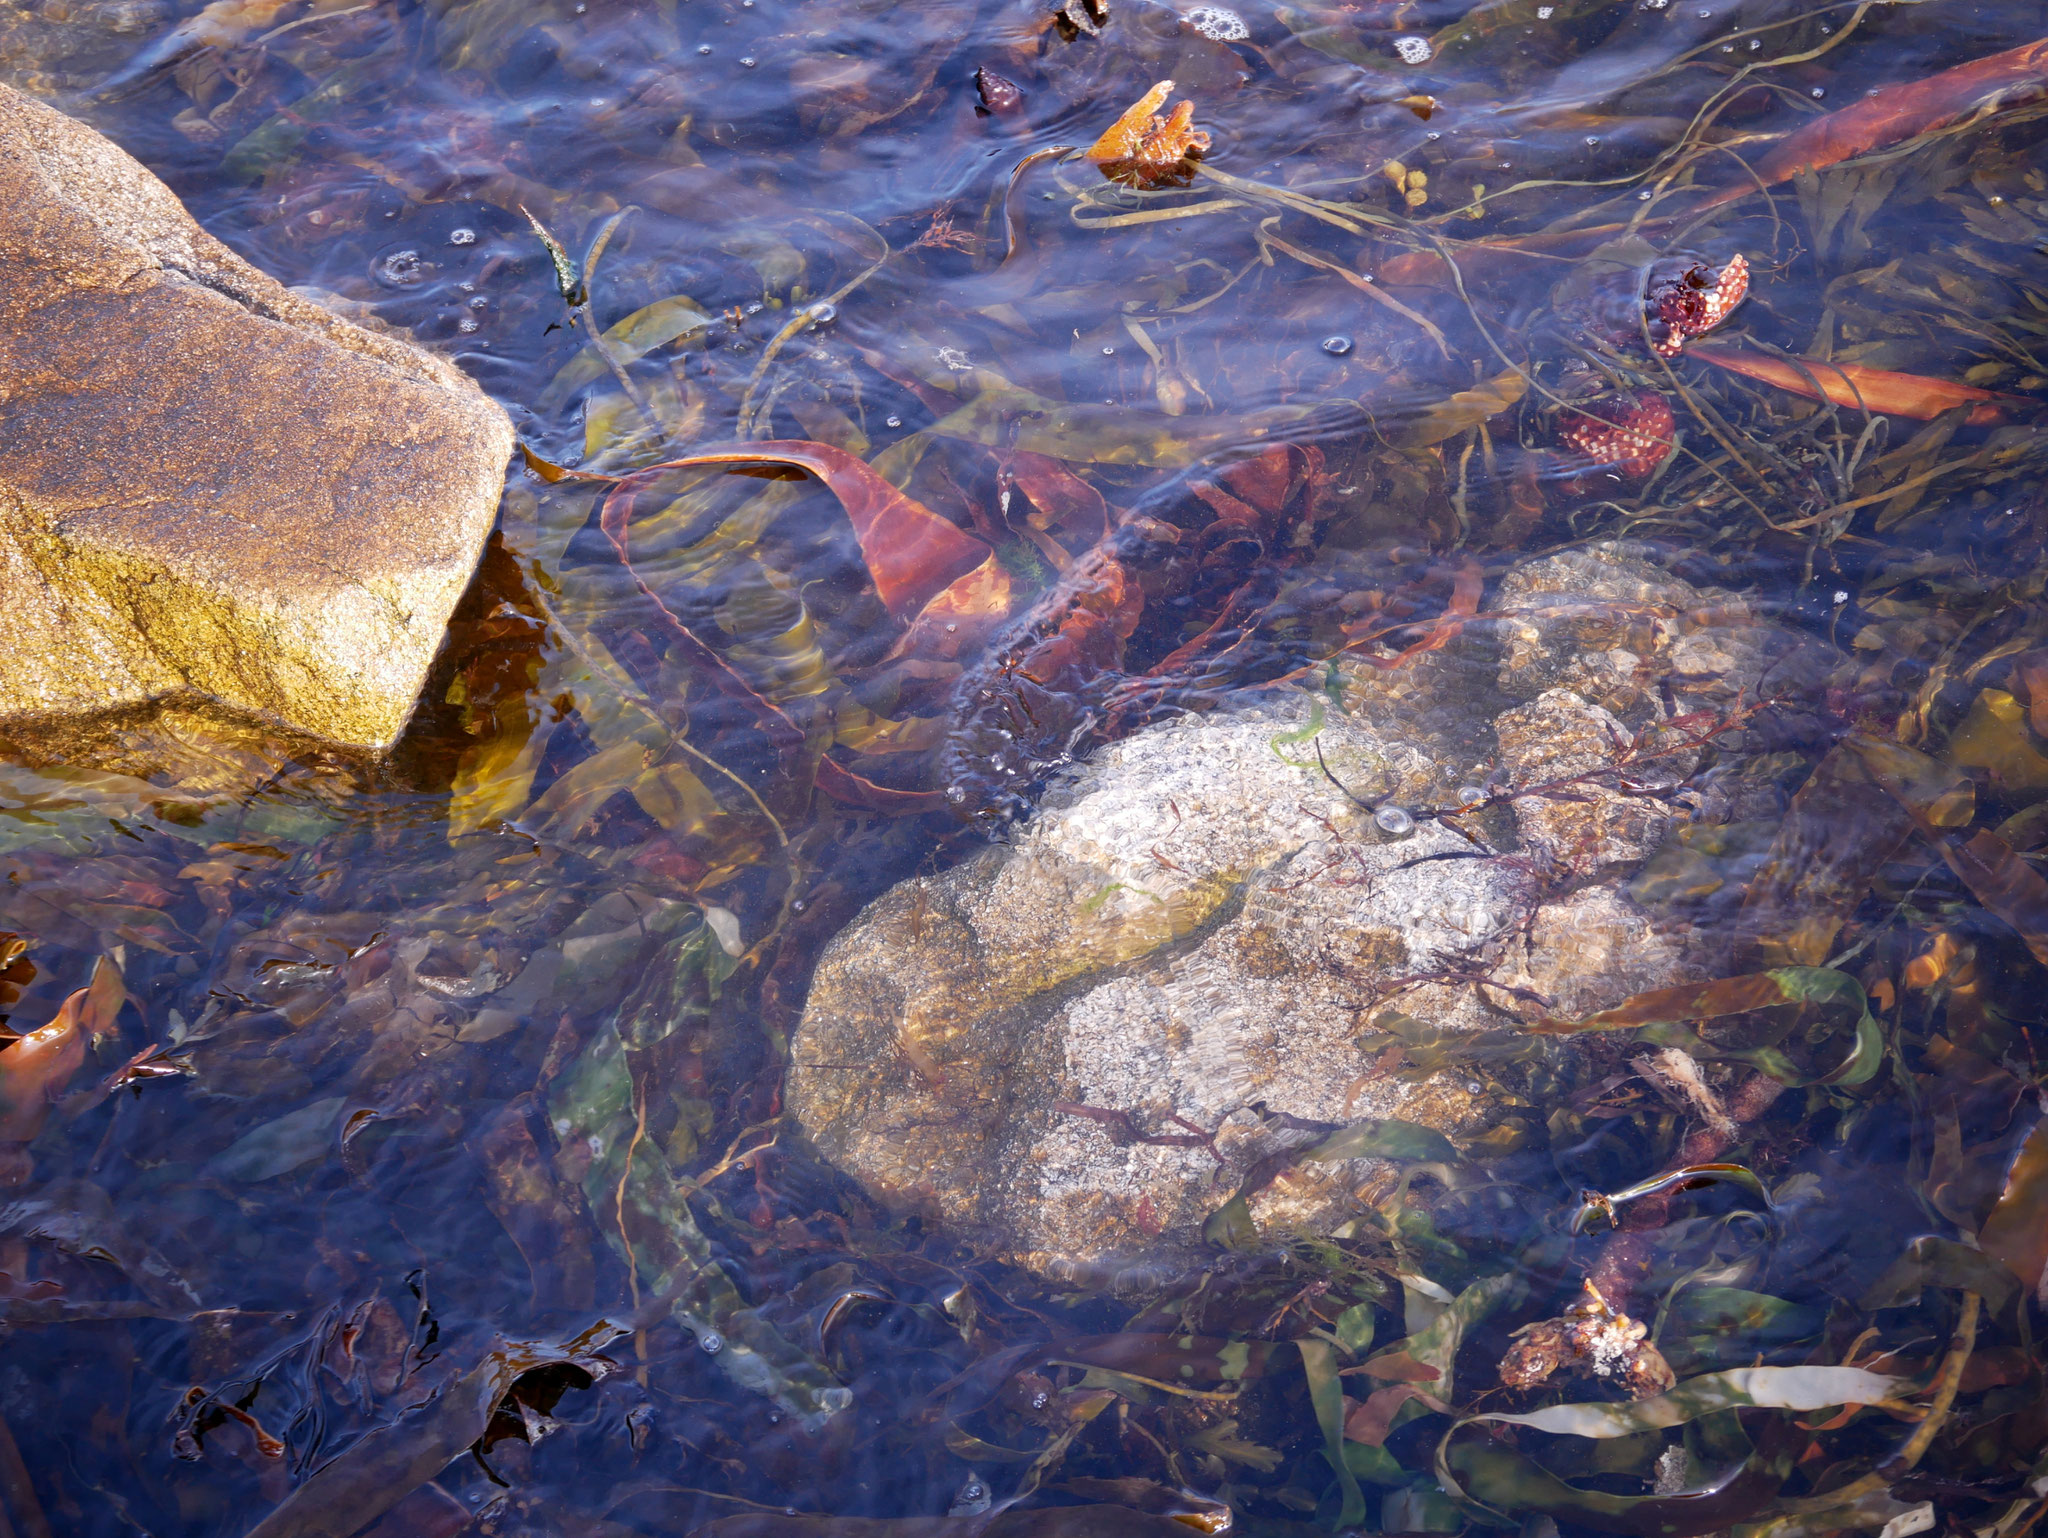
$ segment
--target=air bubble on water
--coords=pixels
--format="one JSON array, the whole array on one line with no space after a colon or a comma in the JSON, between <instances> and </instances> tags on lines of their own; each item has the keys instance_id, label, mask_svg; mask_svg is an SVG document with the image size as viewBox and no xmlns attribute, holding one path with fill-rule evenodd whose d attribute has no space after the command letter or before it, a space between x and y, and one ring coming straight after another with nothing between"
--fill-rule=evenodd
<instances>
[{"instance_id":1,"label":"air bubble on water","mask_svg":"<svg viewBox=\"0 0 2048 1538\"><path fill-rule=\"evenodd\" d=\"M1815 86L1811 89L1810 94L1814 99L1823 99L1826 93L1824 87Z\"/></svg>"},{"instance_id":2,"label":"air bubble on water","mask_svg":"<svg viewBox=\"0 0 2048 1538\"><path fill-rule=\"evenodd\" d=\"M756 67L757 62L752 56L743 56L739 61L743 67L750 68Z\"/></svg>"},{"instance_id":3,"label":"air bubble on water","mask_svg":"<svg viewBox=\"0 0 2048 1538\"><path fill-rule=\"evenodd\" d=\"M467 301L470 308L480 310L487 308L490 300L485 295L475 295Z\"/></svg>"},{"instance_id":4,"label":"air bubble on water","mask_svg":"<svg viewBox=\"0 0 2048 1538\"><path fill-rule=\"evenodd\" d=\"M386 286L396 288L411 288L423 281L431 268L418 250L410 247L401 247L377 257L371 265L372 277Z\"/></svg>"},{"instance_id":5,"label":"air bubble on water","mask_svg":"<svg viewBox=\"0 0 2048 1538\"><path fill-rule=\"evenodd\" d=\"M1722 45L1720 51L1724 54L1728 54L1732 55L1736 50L1734 44L1730 43Z\"/></svg>"},{"instance_id":6,"label":"air bubble on water","mask_svg":"<svg viewBox=\"0 0 2048 1538\"><path fill-rule=\"evenodd\" d=\"M1554 15L1556 9L1552 6L1539 6L1536 13L1539 20L1550 20Z\"/></svg>"},{"instance_id":7,"label":"air bubble on water","mask_svg":"<svg viewBox=\"0 0 2048 1538\"><path fill-rule=\"evenodd\" d=\"M1833 603L1839 606L1847 603L1851 595L1845 590L1837 589L1833 594Z\"/></svg>"},{"instance_id":8,"label":"air bubble on water","mask_svg":"<svg viewBox=\"0 0 2048 1538\"><path fill-rule=\"evenodd\" d=\"M1104 356L1112 356L1116 353L1114 346L1106 345L1102 347L1101 351Z\"/></svg>"},{"instance_id":9,"label":"air bubble on water","mask_svg":"<svg viewBox=\"0 0 2048 1538\"><path fill-rule=\"evenodd\" d=\"M1401 807L1388 805L1380 808L1374 813L1374 822L1383 831L1389 834L1399 836L1413 831L1415 824L1413 816Z\"/></svg>"},{"instance_id":10,"label":"air bubble on water","mask_svg":"<svg viewBox=\"0 0 2048 1538\"><path fill-rule=\"evenodd\" d=\"M807 909L808 905L807 900L801 898L793 899L790 905L793 912L801 913Z\"/></svg>"},{"instance_id":11,"label":"air bubble on water","mask_svg":"<svg viewBox=\"0 0 2048 1538\"><path fill-rule=\"evenodd\" d=\"M461 227L451 231L448 238L449 244L457 246L467 246L475 243L478 237L476 230L466 227Z\"/></svg>"},{"instance_id":12,"label":"air bubble on water","mask_svg":"<svg viewBox=\"0 0 2048 1538\"><path fill-rule=\"evenodd\" d=\"M836 306L829 302L821 301L811 306L808 313L813 323L817 325L824 325L836 320L838 313Z\"/></svg>"},{"instance_id":13,"label":"air bubble on water","mask_svg":"<svg viewBox=\"0 0 2048 1538\"><path fill-rule=\"evenodd\" d=\"M1437 142L1441 140L1443 134L1439 131L1432 130L1427 132L1425 136L1427 141L1432 142Z\"/></svg>"},{"instance_id":14,"label":"air bubble on water","mask_svg":"<svg viewBox=\"0 0 2048 1538\"><path fill-rule=\"evenodd\" d=\"M891 414L885 420L885 425L892 429L902 428L903 420L899 415Z\"/></svg>"},{"instance_id":15,"label":"air bubble on water","mask_svg":"<svg viewBox=\"0 0 2048 1538\"><path fill-rule=\"evenodd\" d=\"M1762 44L1760 39L1752 39L1748 44L1749 51L1760 51Z\"/></svg>"},{"instance_id":16,"label":"air bubble on water","mask_svg":"<svg viewBox=\"0 0 2048 1538\"><path fill-rule=\"evenodd\" d=\"M944 794L947 801L955 805L963 804L967 797L967 790L963 785L956 784L946 787Z\"/></svg>"},{"instance_id":17,"label":"air bubble on water","mask_svg":"<svg viewBox=\"0 0 2048 1538\"><path fill-rule=\"evenodd\" d=\"M1479 786L1468 785L1459 787L1456 793L1461 805L1468 806L1484 801L1487 793Z\"/></svg>"},{"instance_id":18,"label":"air bubble on water","mask_svg":"<svg viewBox=\"0 0 2048 1538\"><path fill-rule=\"evenodd\" d=\"M707 44L700 44L697 51L700 56L709 56L713 51L711 45Z\"/></svg>"},{"instance_id":19,"label":"air bubble on water","mask_svg":"<svg viewBox=\"0 0 2048 1538\"><path fill-rule=\"evenodd\" d=\"M1588 148L1598 147L1601 141L1598 136L1587 136L1584 141Z\"/></svg>"},{"instance_id":20,"label":"air bubble on water","mask_svg":"<svg viewBox=\"0 0 2048 1538\"><path fill-rule=\"evenodd\" d=\"M851 1405L853 1398L852 1391L843 1385L831 1385L815 1391L815 1398L819 1407L829 1413L838 1413Z\"/></svg>"},{"instance_id":21,"label":"air bubble on water","mask_svg":"<svg viewBox=\"0 0 2048 1538\"><path fill-rule=\"evenodd\" d=\"M1249 28L1244 19L1235 11L1215 6L1199 6L1185 13L1184 19L1190 27L1204 37L1221 42L1243 41L1249 38Z\"/></svg>"},{"instance_id":22,"label":"air bubble on water","mask_svg":"<svg viewBox=\"0 0 2048 1538\"><path fill-rule=\"evenodd\" d=\"M762 301L754 301L747 304L744 308L744 314L750 317L760 313L765 308Z\"/></svg>"},{"instance_id":23,"label":"air bubble on water","mask_svg":"<svg viewBox=\"0 0 2048 1538\"><path fill-rule=\"evenodd\" d=\"M1467 1082L1465 1086L1467 1092L1476 1095L1483 1092L1484 1086L1480 1081L1473 1080Z\"/></svg>"},{"instance_id":24,"label":"air bubble on water","mask_svg":"<svg viewBox=\"0 0 2048 1538\"><path fill-rule=\"evenodd\" d=\"M1711 9L1703 9L1696 12L1697 19L1702 20L1711 20L1714 14Z\"/></svg>"},{"instance_id":25,"label":"air bubble on water","mask_svg":"<svg viewBox=\"0 0 2048 1538\"><path fill-rule=\"evenodd\" d=\"M458 321L456 330L464 334L473 333L479 329L480 324L475 318L466 316Z\"/></svg>"},{"instance_id":26,"label":"air bubble on water","mask_svg":"<svg viewBox=\"0 0 2048 1538\"><path fill-rule=\"evenodd\" d=\"M698 1345L706 1354L715 1355L723 1350L726 1343L724 1337L715 1330L707 1330L698 1337Z\"/></svg>"},{"instance_id":27,"label":"air bubble on water","mask_svg":"<svg viewBox=\"0 0 2048 1538\"><path fill-rule=\"evenodd\" d=\"M1354 345L1351 337L1339 334L1327 337L1320 344L1323 351L1333 356L1342 356L1349 353Z\"/></svg>"},{"instance_id":28,"label":"air bubble on water","mask_svg":"<svg viewBox=\"0 0 2048 1538\"><path fill-rule=\"evenodd\" d=\"M1413 66L1428 62L1433 55L1431 44L1425 37L1409 35L1394 39L1394 49L1403 62Z\"/></svg>"},{"instance_id":29,"label":"air bubble on water","mask_svg":"<svg viewBox=\"0 0 2048 1538\"><path fill-rule=\"evenodd\" d=\"M1649 189L1644 189L1638 192L1638 199L1642 201L1650 201L1653 197L1653 192Z\"/></svg>"}]
</instances>

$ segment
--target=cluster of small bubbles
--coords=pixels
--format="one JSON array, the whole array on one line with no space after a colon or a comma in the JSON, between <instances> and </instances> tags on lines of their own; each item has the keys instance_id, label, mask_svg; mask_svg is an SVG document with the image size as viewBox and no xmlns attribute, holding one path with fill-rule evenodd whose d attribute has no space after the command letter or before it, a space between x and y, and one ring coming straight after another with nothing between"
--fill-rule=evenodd
<instances>
[{"instance_id":1,"label":"cluster of small bubbles","mask_svg":"<svg viewBox=\"0 0 2048 1538\"><path fill-rule=\"evenodd\" d=\"M465 316L458 320L456 329L461 333L468 334L476 332L480 326L480 322L473 317Z\"/></svg>"},{"instance_id":2,"label":"cluster of small bubbles","mask_svg":"<svg viewBox=\"0 0 2048 1538\"><path fill-rule=\"evenodd\" d=\"M838 313L836 306L829 302L821 301L812 305L807 313L814 324L824 325L836 320Z\"/></svg>"},{"instance_id":3,"label":"cluster of small bubbles","mask_svg":"<svg viewBox=\"0 0 2048 1538\"><path fill-rule=\"evenodd\" d=\"M1102 347L1101 351L1104 356L1113 356L1116 350L1114 346L1106 345Z\"/></svg>"},{"instance_id":4,"label":"cluster of small bubbles","mask_svg":"<svg viewBox=\"0 0 2048 1538\"><path fill-rule=\"evenodd\" d=\"M900 415L890 414L885 420L885 425L892 429L901 428L903 424L903 420Z\"/></svg>"},{"instance_id":5,"label":"cluster of small bubbles","mask_svg":"<svg viewBox=\"0 0 2048 1538\"><path fill-rule=\"evenodd\" d=\"M1550 20L1555 13L1555 8L1551 6L1538 6L1536 14L1539 20Z\"/></svg>"},{"instance_id":6,"label":"cluster of small bubbles","mask_svg":"<svg viewBox=\"0 0 2048 1538\"><path fill-rule=\"evenodd\" d=\"M448 238L449 244L457 246L467 246L475 243L478 237L476 230L466 227L461 227L451 231Z\"/></svg>"},{"instance_id":7,"label":"cluster of small bubbles","mask_svg":"<svg viewBox=\"0 0 2048 1538\"><path fill-rule=\"evenodd\" d=\"M966 787L958 784L947 786L944 792L945 798L949 803L956 805L962 804L967 798L968 793Z\"/></svg>"},{"instance_id":8,"label":"cluster of small bubbles","mask_svg":"<svg viewBox=\"0 0 2048 1538\"><path fill-rule=\"evenodd\" d=\"M752 56L743 56L740 60L742 66L750 69L756 67L757 62Z\"/></svg>"},{"instance_id":9,"label":"cluster of small bubbles","mask_svg":"<svg viewBox=\"0 0 2048 1538\"><path fill-rule=\"evenodd\" d=\"M404 248L388 253L376 259L372 266L372 275L380 282L390 287L405 288L416 286L424 279L430 267L416 249Z\"/></svg>"},{"instance_id":10,"label":"cluster of small bubbles","mask_svg":"<svg viewBox=\"0 0 2048 1538\"><path fill-rule=\"evenodd\" d=\"M1426 38L1411 35L1398 37L1394 40L1395 51L1403 62L1413 66L1428 62L1434 54L1431 45Z\"/></svg>"},{"instance_id":11,"label":"cluster of small bubbles","mask_svg":"<svg viewBox=\"0 0 2048 1538\"><path fill-rule=\"evenodd\" d=\"M1415 824L1412 814L1397 806L1387 805L1379 808L1374 814L1374 822L1383 831L1391 835L1403 835L1413 831Z\"/></svg>"},{"instance_id":12,"label":"cluster of small bubbles","mask_svg":"<svg viewBox=\"0 0 2048 1538\"><path fill-rule=\"evenodd\" d=\"M725 1343L724 1337L716 1330L705 1330L698 1338L698 1345L707 1355L716 1355L724 1349Z\"/></svg>"},{"instance_id":13,"label":"cluster of small bubbles","mask_svg":"<svg viewBox=\"0 0 2048 1538\"><path fill-rule=\"evenodd\" d=\"M697 51L700 56L709 56L713 51L712 46L708 44L699 44Z\"/></svg>"},{"instance_id":14,"label":"cluster of small bubbles","mask_svg":"<svg viewBox=\"0 0 2048 1538\"><path fill-rule=\"evenodd\" d=\"M1214 41L1224 42L1243 41L1249 38L1249 28L1243 18L1236 12L1218 6L1199 6L1187 12L1184 19L1190 27L1201 35Z\"/></svg>"},{"instance_id":15,"label":"cluster of small bubbles","mask_svg":"<svg viewBox=\"0 0 2048 1538\"><path fill-rule=\"evenodd\" d=\"M1354 346L1352 338L1339 334L1325 338L1320 344L1323 351L1333 356L1342 356L1348 354Z\"/></svg>"}]
</instances>

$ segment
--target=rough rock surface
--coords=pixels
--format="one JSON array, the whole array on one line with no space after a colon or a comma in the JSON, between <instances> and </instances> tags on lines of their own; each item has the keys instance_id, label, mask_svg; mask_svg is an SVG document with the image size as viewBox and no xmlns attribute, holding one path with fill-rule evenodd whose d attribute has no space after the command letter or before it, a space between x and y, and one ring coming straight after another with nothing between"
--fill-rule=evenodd
<instances>
[{"instance_id":1,"label":"rough rock surface","mask_svg":"<svg viewBox=\"0 0 2048 1538\"><path fill-rule=\"evenodd\" d=\"M0 500L0 598L11 632L0 661L0 736L17 741L91 741L81 722L212 711L363 750L386 748L402 729L494 519L513 436L505 414L456 368L399 339L365 331L286 291L205 233L150 173L97 132L0 85Z\"/></svg>"},{"instance_id":2,"label":"rough rock surface","mask_svg":"<svg viewBox=\"0 0 2048 1538\"><path fill-rule=\"evenodd\" d=\"M1753 690L1771 633L1714 634L1729 621L1706 597L1619 546L1554 556L1509 575L1487 623L1394 671L1351 673L1340 699L1289 691L1250 708L1152 728L1098 752L1014 836L940 876L907 880L877 900L824 951L794 1047L786 1101L821 1151L883 1200L1054 1275L1137 1279L1202 1254L1201 1227L1261 1159L1318 1141L1314 1125L1394 1116L1458 1137L1481 1131L1497 1113L1491 1093L1461 1075L1397 1079L1362 1042L1392 1009L1441 1029L1497 1028L1544 1012L1568 1018L1701 975L1716 962L1656 926L1623 884L1683 812L1602 783L1503 801L1467 820L1491 854L1436 819L1405 820L1384 811L1459 805L1461 788L1528 788L1618 762L1638 725L1695 703L1655 686L1677 653L1718 647L1730 668L1695 681L1702 698ZM1296 1163L1249 1199L1262 1233L1329 1229L1360 1212L1392 1177L1383 1163ZM1637 768L1640 785L1673 786L1695 755ZM1632 656L1613 657L1615 631L1634 633Z\"/></svg>"}]
</instances>

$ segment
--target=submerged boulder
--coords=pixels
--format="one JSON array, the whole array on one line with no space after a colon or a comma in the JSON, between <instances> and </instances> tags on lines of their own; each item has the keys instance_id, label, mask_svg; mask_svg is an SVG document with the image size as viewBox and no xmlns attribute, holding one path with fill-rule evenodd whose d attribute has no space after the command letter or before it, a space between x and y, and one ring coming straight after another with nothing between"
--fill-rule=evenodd
<instances>
[{"instance_id":1,"label":"submerged boulder","mask_svg":"<svg viewBox=\"0 0 2048 1538\"><path fill-rule=\"evenodd\" d=\"M1736 701L1788 641L1765 626L1703 640L1728 614L1676 579L1624 548L1603 545L1511 573L1489 615L1448 646L1387 672L1356 665L1324 692L1267 691L1247 707L1148 728L1093 755L1007 843L885 893L824 950L792 1052L786 1103L819 1149L881 1200L1048 1274L1100 1282L1156 1276L1211 1254L1203 1227L1242 1189L1250 1218L1267 1238L1331 1230L1364 1212L1396 1176L1378 1157L1401 1142L1425 1157L1433 1140L1401 1129L1328 1142L1337 1128L1390 1118L1462 1140L1499 1120L1501 1089L1462 1070L1404 1074L1387 1023L1453 1034L1587 1014L1640 992L1706 976L1721 959L1637 905L1624 883L1685 814L1670 795L1698 760L1697 752L1655 754L1637 732L1710 699ZM1727 668L1667 687L1638 687L1633 675L1709 654L1717 644ZM1600 625L1632 627L1639 650L1603 669ZM1485 810L1448 820L1430 811L1484 802Z\"/></svg>"},{"instance_id":2,"label":"submerged boulder","mask_svg":"<svg viewBox=\"0 0 2048 1538\"><path fill-rule=\"evenodd\" d=\"M0 741L36 756L103 757L126 729L161 715L214 716L375 753L402 731L494 519L513 438L507 416L454 366L395 336L372 334L291 293L206 234L158 179L97 131L0 85L0 501L0 598L11 642L0 655Z\"/></svg>"}]
</instances>

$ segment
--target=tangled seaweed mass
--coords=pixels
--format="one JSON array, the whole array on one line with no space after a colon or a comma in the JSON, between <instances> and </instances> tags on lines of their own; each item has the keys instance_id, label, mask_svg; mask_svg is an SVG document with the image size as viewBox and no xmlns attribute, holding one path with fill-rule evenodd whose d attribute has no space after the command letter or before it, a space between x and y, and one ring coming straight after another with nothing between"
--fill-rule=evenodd
<instances>
[{"instance_id":1,"label":"tangled seaweed mass","mask_svg":"<svg viewBox=\"0 0 2048 1538\"><path fill-rule=\"evenodd\" d=\"M2048 1511L2048 1168L2041 968L2048 965L2048 48L2034 10L1942 0L1445 0L1176 8L1149 0L0 0L0 78L89 121L151 165L216 235L302 293L445 351L508 407L524 442L491 543L406 740L372 769L191 735L129 762L0 766L0 1529L20 1536L970 1538L1349 1532L2025 1538ZM1244 1168L1186 1103L1058 1100L1075 1144L1183 1157L1212 1183L1197 1266L1064 1279L1008 1263L994 1238L911 1217L830 1165L784 1112L784 1081L819 951L885 891L933 946L957 915L908 895L1062 805L1079 763L1187 717L1284 708L1247 795L1287 796L1326 882L1488 876L1461 889L1610 892L1639 948L1698 943L1721 959L1579 1013L1478 939L1326 963L1353 1022L1322 1119L1248 1106L1288 1154ZM1496 724L1580 700L1583 739L1523 744L1522 770L1469 750L1430 788L1322 751L1368 697L1385 732L1423 668ZM1168 938L1110 981L1136 998L1244 907L1228 873L1160 899L1142 874L1071 900L1075 955L1136 911ZM964 1080L906 1031L890 1068L985 1125L1018 1086ZM1444 1131L1354 1109L1382 1084L1449 1086ZM1263 1221L1312 1166L1341 1222ZM1260 913L1231 975L1298 966ZM1428 864L1348 853L1425 831ZM1143 858L1179 883L1192 860L1162 837Z\"/></svg>"}]
</instances>

